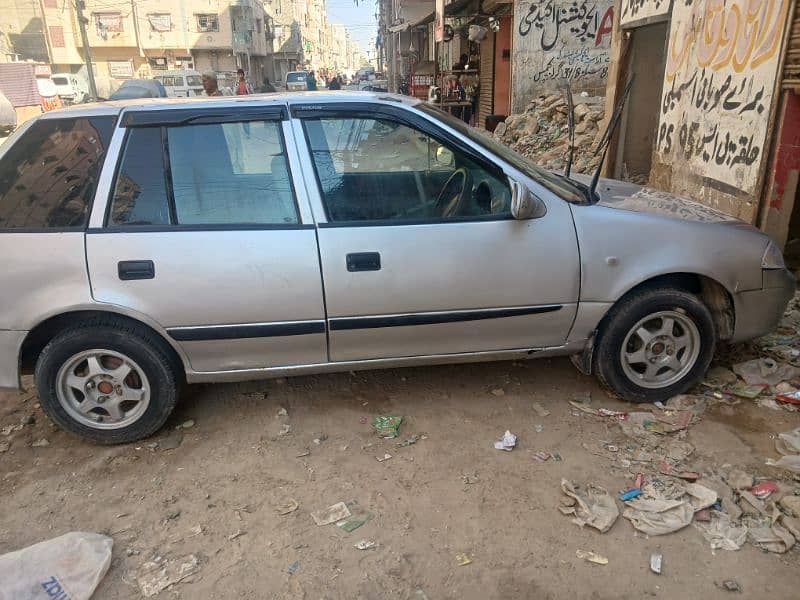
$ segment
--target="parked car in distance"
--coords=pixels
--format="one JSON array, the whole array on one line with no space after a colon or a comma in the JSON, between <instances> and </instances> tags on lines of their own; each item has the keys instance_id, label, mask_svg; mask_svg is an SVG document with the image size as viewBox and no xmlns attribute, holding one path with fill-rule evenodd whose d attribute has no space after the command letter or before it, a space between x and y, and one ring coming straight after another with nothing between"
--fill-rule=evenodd
<instances>
[{"instance_id":1,"label":"parked car in distance","mask_svg":"<svg viewBox=\"0 0 800 600\"><path fill-rule=\"evenodd\" d=\"M167 94L166 90L160 81L153 79L130 79L124 81L120 87L110 95L110 100L125 100L147 98L166 98Z\"/></svg>"},{"instance_id":2,"label":"parked car in distance","mask_svg":"<svg viewBox=\"0 0 800 600\"><path fill-rule=\"evenodd\" d=\"M16 111L11 103L1 91L0 94L0 136L5 137L9 135L16 128L17 120Z\"/></svg>"},{"instance_id":3,"label":"parked car in distance","mask_svg":"<svg viewBox=\"0 0 800 600\"><path fill-rule=\"evenodd\" d=\"M89 98L89 85L87 80L81 75L70 73L55 73L50 78L55 85L59 96L65 105L77 104L87 102Z\"/></svg>"},{"instance_id":4,"label":"parked car in distance","mask_svg":"<svg viewBox=\"0 0 800 600\"><path fill-rule=\"evenodd\" d=\"M192 70L174 70L160 72L152 77L156 80L162 83L166 91L168 97L181 97L204 96L204 91L202 85L202 78L199 72Z\"/></svg>"},{"instance_id":5,"label":"parked car in distance","mask_svg":"<svg viewBox=\"0 0 800 600\"><path fill-rule=\"evenodd\" d=\"M0 148L0 250L5 266L0 276L0 387L19 388L21 373L34 373L42 408L60 427L100 443L130 442L160 429L177 402L183 383L229 381L374 368L566 355L619 396L633 402L663 401L696 385L704 376L719 340L739 342L773 330L796 287L777 247L759 230L704 205L632 184L603 180L595 193L579 175L572 179L546 171L457 119L411 97L341 92L317 95L289 94L238 98L142 100L84 105L48 113L24 124Z\"/></svg>"},{"instance_id":6,"label":"parked car in distance","mask_svg":"<svg viewBox=\"0 0 800 600\"><path fill-rule=\"evenodd\" d=\"M308 86L307 79L310 72L304 71L293 71L287 73L285 79L286 90L291 92L304 91L308 91Z\"/></svg>"}]
</instances>

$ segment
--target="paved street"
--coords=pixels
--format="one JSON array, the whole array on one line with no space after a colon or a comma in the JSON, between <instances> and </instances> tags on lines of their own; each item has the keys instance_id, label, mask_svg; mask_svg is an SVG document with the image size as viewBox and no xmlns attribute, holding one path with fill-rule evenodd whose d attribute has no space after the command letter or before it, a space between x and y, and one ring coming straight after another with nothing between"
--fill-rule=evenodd
<instances>
[{"instance_id":1,"label":"paved street","mask_svg":"<svg viewBox=\"0 0 800 600\"><path fill-rule=\"evenodd\" d=\"M746 597L795 598L799 553L769 554L747 544L738 552L713 550L693 525L673 534L648 539L621 516L607 534L580 528L558 512L561 478L604 486L613 495L631 486L637 470L653 473L652 465L621 467L629 443L614 419L578 412L568 401L590 392L590 407L630 410L631 406L608 399L592 378L578 374L567 359L357 373L245 384L192 387L165 430L143 443L116 447L96 447L56 430L39 410L33 393L0 397L0 427L14 426L30 415L36 422L2 437L11 448L0 456L1 499L0 548L18 548L73 530L102 531L114 537L113 563L96 596L110 600L142 597L136 582L144 564L156 557L172 568L186 561L196 572L158 597L209 598L628 598L731 597L719 585L724 580L736 580ZM776 457L772 436L800 425L799 414L770 410L745 401L737 405L711 404L684 438L696 448L685 466L713 477L728 463L763 476L783 476L782 489L793 489L787 473L764 466L765 457ZM375 516L350 534L333 524L317 527L309 514L339 502L357 502L350 507ZM378 439L369 421L381 413L405 416L397 440ZM507 454L491 447L507 428L520 437L517 448ZM578 559L575 550L590 550L609 558L605 567ZM650 553L663 553L663 574L648 571ZM560 454L562 461L536 462L537 450ZM361 551L353 546L363 540L376 542L376 547ZM426 435L410 446L396 446L415 434ZM473 563L459 567L458 554L467 554Z\"/></svg>"}]
</instances>

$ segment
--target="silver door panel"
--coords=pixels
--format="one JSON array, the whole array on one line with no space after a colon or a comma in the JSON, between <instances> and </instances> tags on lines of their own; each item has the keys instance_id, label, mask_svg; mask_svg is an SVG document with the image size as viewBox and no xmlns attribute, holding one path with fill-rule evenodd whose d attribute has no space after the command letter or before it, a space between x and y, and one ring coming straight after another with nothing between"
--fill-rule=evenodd
<instances>
[{"instance_id":1,"label":"silver door panel","mask_svg":"<svg viewBox=\"0 0 800 600\"><path fill-rule=\"evenodd\" d=\"M505 350L511 348L534 348L546 346L550 341L564 336L564 323L571 323L574 317L576 304L564 305L556 311L538 314L442 324L384 327L331 332L331 355L336 361L359 360L373 357L392 358L436 354L452 354L474 352L476 348L486 351ZM387 337L391 343L387 345Z\"/></svg>"},{"instance_id":2,"label":"silver door panel","mask_svg":"<svg viewBox=\"0 0 800 600\"><path fill-rule=\"evenodd\" d=\"M569 342L585 342L591 335L607 312L611 309L614 303L606 302L581 302L578 307L574 323L568 338Z\"/></svg>"},{"instance_id":3,"label":"silver door panel","mask_svg":"<svg viewBox=\"0 0 800 600\"><path fill-rule=\"evenodd\" d=\"M92 303L85 261L84 232L48 233L0 233L0 254L4 264L3 285L0 289L0 329L19 330L28 330L46 318L67 311L72 307Z\"/></svg>"},{"instance_id":4,"label":"silver door panel","mask_svg":"<svg viewBox=\"0 0 800 600\"><path fill-rule=\"evenodd\" d=\"M305 335L216 340L190 341L179 342L188 356L192 369L199 372L255 369L267 366L288 366L322 362L327 360L325 349L326 342L324 333Z\"/></svg>"}]
</instances>

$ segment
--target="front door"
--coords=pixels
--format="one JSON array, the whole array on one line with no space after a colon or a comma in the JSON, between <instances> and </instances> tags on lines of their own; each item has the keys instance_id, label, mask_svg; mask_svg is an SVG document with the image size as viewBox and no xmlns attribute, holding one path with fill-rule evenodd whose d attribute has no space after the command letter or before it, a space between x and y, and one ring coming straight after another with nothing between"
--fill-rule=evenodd
<instances>
[{"instance_id":1,"label":"front door","mask_svg":"<svg viewBox=\"0 0 800 600\"><path fill-rule=\"evenodd\" d=\"M502 169L453 135L416 115L412 120L407 109L382 110L377 114L364 114L375 105L355 106L342 104L333 109L322 106L293 107L304 129L295 136L306 140L314 172L304 178L318 181L317 211L325 218L318 231L327 309L331 360L337 361L536 348L563 345L574 317L578 295L579 262L576 238L568 204L551 197L545 218L519 222L510 217L510 182Z\"/></svg>"},{"instance_id":2,"label":"front door","mask_svg":"<svg viewBox=\"0 0 800 600\"><path fill-rule=\"evenodd\" d=\"M116 133L124 136L120 162L110 190L108 207L101 226L89 229L86 246L94 299L123 306L160 324L183 347L195 371L224 371L327 362L327 352L321 279L315 231L304 196L298 200L291 179L281 109L248 111L248 106L238 106L231 115L222 110L174 110L123 114L121 121L128 126Z\"/></svg>"}]
</instances>

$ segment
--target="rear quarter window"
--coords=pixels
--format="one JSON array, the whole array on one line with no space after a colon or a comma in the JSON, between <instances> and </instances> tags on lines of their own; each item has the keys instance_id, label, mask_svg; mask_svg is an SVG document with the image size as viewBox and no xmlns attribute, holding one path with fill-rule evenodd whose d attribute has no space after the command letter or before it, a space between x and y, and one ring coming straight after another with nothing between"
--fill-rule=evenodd
<instances>
[{"instance_id":1,"label":"rear quarter window","mask_svg":"<svg viewBox=\"0 0 800 600\"><path fill-rule=\"evenodd\" d=\"M42 119L33 124L8 150L0 160L0 230L48 229L83 228L87 223L101 168L114 127L115 117L87 117L64 119Z\"/></svg>"}]
</instances>

